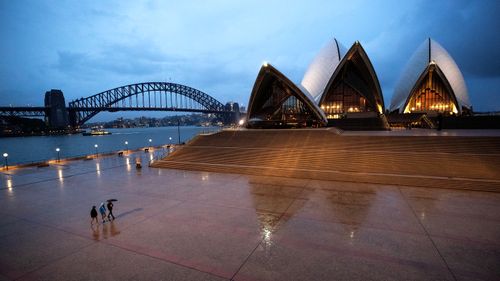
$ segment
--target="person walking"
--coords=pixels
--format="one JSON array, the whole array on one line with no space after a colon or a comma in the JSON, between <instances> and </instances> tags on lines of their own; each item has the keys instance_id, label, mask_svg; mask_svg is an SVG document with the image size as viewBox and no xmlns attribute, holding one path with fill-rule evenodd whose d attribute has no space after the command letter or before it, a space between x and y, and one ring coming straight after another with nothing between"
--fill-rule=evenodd
<instances>
[{"instance_id":1,"label":"person walking","mask_svg":"<svg viewBox=\"0 0 500 281\"><path fill-rule=\"evenodd\" d=\"M112 221L111 220L110 216L111 218L112 216L113 221L115 218L112 212L113 207L113 203L110 201L109 200L107 204L108 214L108 220Z\"/></svg>"},{"instance_id":2,"label":"person walking","mask_svg":"<svg viewBox=\"0 0 500 281\"><path fill-rule=\"evenodd\" d=\"M106 208L104 202L102 202L99 208L99 212L100 212L103 223L105 223L106 213Z\"/></svg>"},{"instance_id":3,"label":"person walking","mask_svg":"<svg viewBox=\"0 0 500 281\"><path fill-rule=\"evenodd\" d=\"M97 224L98 224L98 220L97 218L98 212L97 214L96 206L93 206L90 213L91 219L91 226L93 225L94 219Z\"/></svg>"}]
</instances>

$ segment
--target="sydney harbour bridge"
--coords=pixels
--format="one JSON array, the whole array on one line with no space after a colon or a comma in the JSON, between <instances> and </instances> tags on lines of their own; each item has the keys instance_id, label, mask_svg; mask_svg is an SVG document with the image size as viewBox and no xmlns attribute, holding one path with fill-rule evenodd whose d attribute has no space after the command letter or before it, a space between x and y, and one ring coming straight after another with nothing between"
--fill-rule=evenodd
<instances>
[{"instance_id":1,"label":"sydney harbour bridge","mask_svg":"<svg viewBox=\"0 0 500 281\"><path fill-rule=\"evenodd\" d=\"M66 105L61 91L53 90L46 93L44 106L32 107L25 107L7 106L0 107L0 116L37 117L45 117L51 127L69 126L73 128L78 128L100 112L105 111L109 112L126 111L167 111L211 113L219 116L226 123L235 123L239 117L239 106L235 103L228 103L224 104L211 96L197 89L184 85L166 82L147 82L127 85L108 90L91 96L74 100Z\"/></svg>"}]
</instances>

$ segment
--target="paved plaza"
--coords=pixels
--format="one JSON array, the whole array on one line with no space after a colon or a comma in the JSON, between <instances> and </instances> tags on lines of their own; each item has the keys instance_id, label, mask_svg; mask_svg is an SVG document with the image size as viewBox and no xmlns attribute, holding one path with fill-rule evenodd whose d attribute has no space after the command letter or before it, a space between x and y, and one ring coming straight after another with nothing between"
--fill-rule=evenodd
<instances>
[{"instance_id":1,"label":"paved plaza","mask_svg":"<svg viewBox=\"0 0 500 281\"><path fill-rule=\"evenodd\" d=\"M139 153L123 157L113 156L84 161L77 161L41 168L27 168L0 172L0 280L314 280L500 280L500 193L346 182L325 181L149 168L145 164L141 170L135 170L135 158L142 157L143 164L148 162L149 154ZM90 207L111 198L117 198L114 211L117 220L90 228Z\"/></svg>"}]
</instances>

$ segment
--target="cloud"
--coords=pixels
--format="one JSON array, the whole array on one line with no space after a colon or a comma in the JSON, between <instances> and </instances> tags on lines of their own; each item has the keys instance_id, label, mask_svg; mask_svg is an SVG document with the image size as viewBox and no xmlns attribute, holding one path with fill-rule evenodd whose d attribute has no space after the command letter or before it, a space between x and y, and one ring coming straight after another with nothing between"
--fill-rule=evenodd
<instances>
[{"instance_id":1,"label":"cloud","mask_svg":"<svg viewBox=\"0 0 500 281\"><path fill-rule=\"evenodd\" d=\"M30 100L41 99L38 95L51 88L63 89L68 100L97 93L110 88L137 82L170 80L197 88L223 101L231 100L246 103L262 61L269 61L294 81L299 82L310 61L323 44L335 36L348 47L357 39L363 44L377 72L386 100L390 101L394 85L410 56L427 37L432 37L443 45L453 57L463 72L476 109L489 110L500 103L481 94L485 89L482 83L492 89L497 89L500 75L500 39L497 29L500 24L500 7L495 0L467 1L415 0L403 1L391 0L372 2L357 0L347 1L312 0L306 3L302 1L232 1L228 0L200 1L111 1L91 3L83 1L26 0L2 2L0 12L0 29L7 43L0 45L1 94L3 99L15 100L12 90L25 92L24 96L35 95Z\"/></svg>"}]
</instances>

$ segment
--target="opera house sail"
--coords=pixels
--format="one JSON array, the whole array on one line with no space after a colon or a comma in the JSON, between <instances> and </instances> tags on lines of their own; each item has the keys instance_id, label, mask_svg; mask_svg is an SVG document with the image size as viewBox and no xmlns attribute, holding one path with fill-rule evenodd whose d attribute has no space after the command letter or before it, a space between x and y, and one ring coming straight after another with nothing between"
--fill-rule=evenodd
<instances>
[{"instance_id":1,"label":"opera house sail","mask_svg":"<svg viewBox=\"0 0 500 281\"><path fill-rule=\"evenodd\" d=\"M334 38L325 45L319 52L313 60L305 73L300 85L302 89L310 94L317 103L321 97L329 80L332 76L340 62L346 53L346 48Z\"/></svg>"},{"instance_id":2,"label":"opera house sail","mask_svg":"<svg viewBox=\"0 0 500 281\"><path fill-rule=\"evenodd\" d=\"M377 76L371 63L366 53L359 42L355 42L343 58L332 75L319 102L320 107L325 113L328 119L338 119L356 115L368 117L376 117L384 112L384 104L381 90Z\"/></svg>"},{"instance_id":3,"label":"opera house sail","mask_svg":"<svg viewBox=\"0 0 500 281\"><path fill-rule=\"evenodd\" d=\"M446 115L467 113L471 111L471 105L463 76L454 60L444 48L437 42L429 38L423 42L411 57L396 87L391 101L390 112L407 113L425 113L431 116L442 114Z\"/></svg>"},{"instance_id":4,"label":"opera house sail","mask_svg":"<svg viewBox=\"0 0 500 281\"><path fill-rule=\"evenodd\" d=\"M298 127L313 127L326 125L326 117L310 95L302 90L274 67L267 63L263 64L257 77L250 97L247 118L248 127L253 128Z\"/></svg>"}]
</instances>

